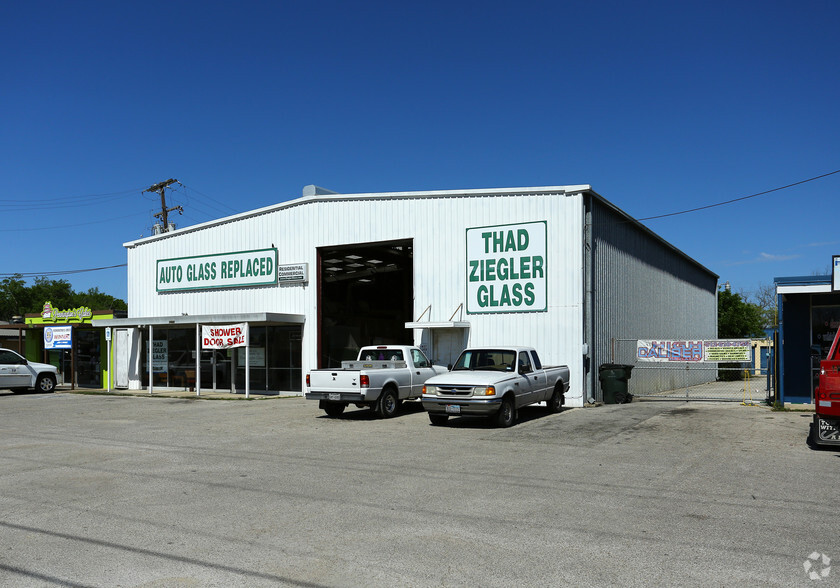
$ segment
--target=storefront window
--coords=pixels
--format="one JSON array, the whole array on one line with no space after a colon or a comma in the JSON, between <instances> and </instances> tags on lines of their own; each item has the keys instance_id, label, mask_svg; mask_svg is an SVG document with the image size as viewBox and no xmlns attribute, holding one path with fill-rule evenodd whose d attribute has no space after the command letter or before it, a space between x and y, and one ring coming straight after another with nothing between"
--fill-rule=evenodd
<instances>
[{"instance_id":1,"label":"storefront window","mask_svg":"<svg viewBox=\"0 0 840 588\"><path fill-rule=\"evenodd\" d=\"M250 391L258 392L300 391L302 383L302 332L300 326L251 326L249 330L249 347ZM194 328L154 329L154 341L152 354L153 386L193 389L196 384L195 359L195 332ZM231 375L235 368L236 378L236 388L241 391L245 389L245 347L226 350L201 350L201 389L229 390L231 386ZM148 330L142 333L142 347L145 351L141 359L141 379L143 388L148 386Z\"/></svg>"},{"instance_id":2,"label":"storefront window","mask_svg":"<svg viewBox=\"0 0 840 588\"><path fill-rule=\"evenodd\" d=\"M76 358L77 366L77 385L81 386L100 387L102 383L101 372L101 352L100 339L102 335L101 331L97 329L74 329L74 335L77 352Z\"/></svg>"},{"instance_id":3,"label":"storefront window","mask_svg":"<svg viewBox=\"0 0 840 588\"><path fill-rule=\"evenodd\" d=\"M295 326L250 327L250 353L249 357L250 379L250 391L259 392L300 391L302 383L301 375L302 365L302 334L301 327ZM237 377L236 384L238 389L243 390L245 386L245 348L238 348L236 357Z\"/></svg>"}]
</instances>

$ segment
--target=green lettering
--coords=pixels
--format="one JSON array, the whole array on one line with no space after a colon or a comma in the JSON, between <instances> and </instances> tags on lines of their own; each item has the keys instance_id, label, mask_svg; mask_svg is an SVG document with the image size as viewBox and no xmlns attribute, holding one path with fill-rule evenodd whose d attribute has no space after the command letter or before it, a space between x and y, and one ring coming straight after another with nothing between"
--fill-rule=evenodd
<instances>
[{"instance_id":1,"label":"green lettering","mask_svg":"<svg viewBox=\"0 0 840 588\"><path fill-rule=\"evenodd\" d=\"M484 284L478 287L477 293L478 303L480 307L488 307L487 294L487 288Z\"/></svg>"},{"instance_id":2,"label":"green lettering","mask_svg":"<svg viewBox=\"0 0 840 588\"><path fill-rule=\"evenodd\" d=\"M480 281L478 274L479 265L479 261L469 261L470 269L469 282L475 282Z\"/></svg>"},{"instance_id":3,"label":"green lettering","mask_svg":"<svg viewBox=\"0 0 840 588\"><path fill-rule=\"evenodd\" d=\"M507 231L507 238L505 246L505 252L513 250L516 250L516 243L513 231Z\"/></svg>"},{"instance_id":4,"label":"green lettering","mask_svg":"<svg viewBox=\"0 0 840 588\"><path fill-rule=\"evenodd\" d=\"M513 298L513 302L514 306L521 306L522 302L522 283L516 283L512 286Z\"/></svg>"},{"instance_id":5,"label":"green lettering","mask_svg":"<svg viewBox=\"0 0 840 588\"><path fill-rule=\"evenodd\" d=\"M525 256L520 258L520 277L523 279L527 279L531 278L530 267L530 263L531 257Z\"/></svg>"},{"instance_id":6,"label":"green lettering","mask_svg":"<svg viewBox=\"0 0 840 588\"><path fill-rule=\"evenodd\" d=\"M486 233L482 233L481 236L484 241L484 243L485 253L489 253L489 241L492 236L492 233L488 232Z\"/></svg>"},{"instance_id":7,"label":"green lettering","mask_svg":"<svg viewBox=\"0 0 840 588\"><path fill-rule=\"evenodd\" d=\"M543 258L540 256L533 256L532 260L533 264L533 269L532 276L535 278L539 277L544 279L543 262Z\"/></svg>"},{"instance_id":8,"label":"green lettering","mask_svg":"<svg viewBox=\"0 0 840 588\"><path fill-rule=\"evenodd\" d=\"M534 285L531 281L525 284L525 302L527 306L532 306L535 300L534 289Z\"/></svg>"},{"instance_id":9,"label":"green lettering","mask_svg":"<svg viewBox=\"0 0 840 588\"><path fill-rule=\"evenodd\" d=\"M510 294L507 285L504 285L502 291L500 299L500 306L511 306L511 301Z\"/></svg>"},{"instance_id":10,"label":"green lettering","mask_svg":"<svg viewBox=\"0 0 840 588\"><path fill-rule=\"evenodd\" d=\"M518 250L522 251L527 249L529 244L529 232L525 229L520 229L517 231L518 235Z\"/></svg>"}]
</instances>

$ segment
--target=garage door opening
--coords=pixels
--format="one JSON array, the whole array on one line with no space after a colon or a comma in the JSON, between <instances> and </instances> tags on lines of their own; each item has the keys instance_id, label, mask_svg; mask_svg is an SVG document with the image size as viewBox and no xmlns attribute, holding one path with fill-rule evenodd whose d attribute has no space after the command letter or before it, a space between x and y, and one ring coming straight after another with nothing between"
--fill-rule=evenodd
<instances>
[{"instance_id":1,"label":"garage door opening","mask_svg":"<svg viewBox=\"0 0 840 588\"><path fill-rule=\"evenodd\" d=\"M341 361L355 359L360 346L379 344L411 344L413 332L405 327L406 322L412 320L413 302L413 246L411 240L358 244L318 249L319 316L318 320L319 352L319 367L339 367Z\"/></svg>"}]
</instances>

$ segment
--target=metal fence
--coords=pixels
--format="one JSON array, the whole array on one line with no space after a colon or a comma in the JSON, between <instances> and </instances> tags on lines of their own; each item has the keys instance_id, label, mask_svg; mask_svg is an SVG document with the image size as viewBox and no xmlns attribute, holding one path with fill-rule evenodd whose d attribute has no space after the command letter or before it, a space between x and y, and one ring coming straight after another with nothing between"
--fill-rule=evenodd
<instances>
[{"instance_id":1,"label":"metal fence","mask_svg":"<svg viewBox=\"0 0 840 588\"><path fill-rule=\"evenodd\" d=\"M683 400L705 400L732 401L746 403L765 403L773 397L772 382L767 369L760 369L749 363L646 362L636 360L637 340L615 339L612 363L633 366L627 389L634 397Z\"/></svg>"}]
</instances>

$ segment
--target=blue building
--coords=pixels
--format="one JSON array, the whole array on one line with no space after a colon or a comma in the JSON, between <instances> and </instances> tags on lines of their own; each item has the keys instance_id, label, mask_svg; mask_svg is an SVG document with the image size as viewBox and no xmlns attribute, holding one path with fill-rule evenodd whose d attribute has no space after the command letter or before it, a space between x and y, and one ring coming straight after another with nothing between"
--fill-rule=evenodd
<instances>
[{"instance_id":1,"label":"blue building","mask_svg":"<svg viewBox=\"0 0 840 588\"><path fill-rule=\"evenodd\" d=\"M774 279L779 311L779 336L777 348L777 399L783 403L814 403L814 389L818 382L820 360L825 358L840 324L840 290L831 275L814 275L816 276L778 277Z\"/></svg>"}]
</instances>

